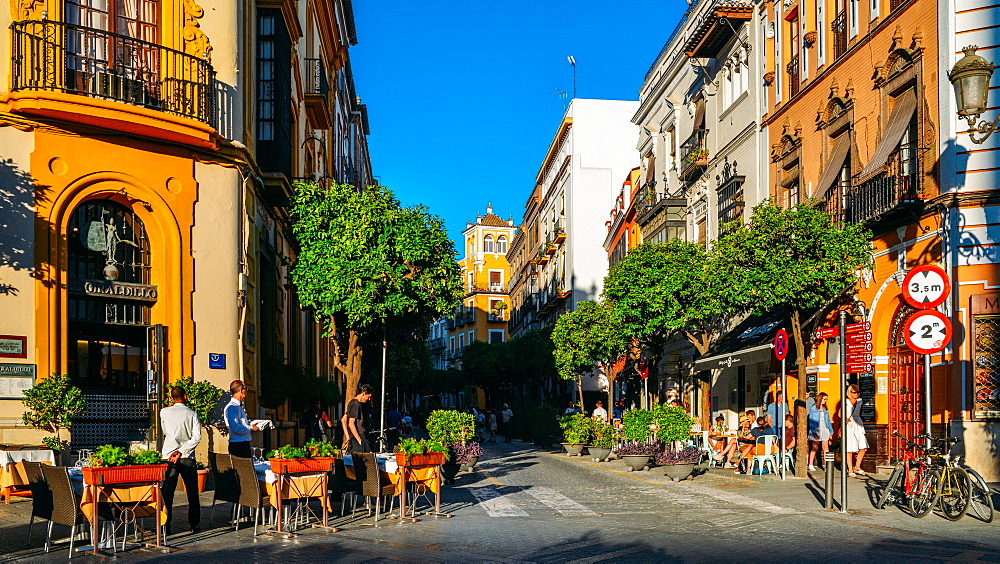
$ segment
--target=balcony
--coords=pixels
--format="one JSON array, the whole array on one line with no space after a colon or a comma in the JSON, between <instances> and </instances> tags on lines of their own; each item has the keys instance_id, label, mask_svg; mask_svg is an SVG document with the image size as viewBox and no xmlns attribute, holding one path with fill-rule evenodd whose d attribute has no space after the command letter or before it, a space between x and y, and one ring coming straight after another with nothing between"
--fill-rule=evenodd
<instances>
[{"instance_id":1,"label":"balcony","mask_svg":"<svg viewBox=\"0 0 1000 564\"><path fill-rule=\"evenodd\" d=\"M719 1L694 30L685 46L685 53L688 57L707 58L714 58L732 39L739 30L742 24L751 20L754 7L736 2Z\"/></svg>"},{"instance_id":2,"label":"balcony","mask_svg":"<svg viewBox=\"0 0 1000 564\"><path fill-rule=\"evenodd\" d=\"M697 179L709 164L709 152L706 145L707 139L708 129L696 129L681 146L682 166L680 174L680 178L685 181L689 181Z\"/></svg>"},{"instance_id":3,"label":"balcony","mask_svg":"<svg viewBox=\"0 0 1000 564\"><path fill-rule=\"evenodd\" d=\"M123 103L196 120L214 127L216 115L215 73L210 63L200 58L150 42L93 28L53 21L22 21L12 24L12 92L51 91ZM80 109L60 109L36 113L90 123L91 116L81 115ZM132 130L142 132L145 124L136 117Z\"/></svg>"},{"instance_id":4,"label":"balcony","mask_svg":"<svg viewBox=\"0 0 1000 564\"><path fill-rule=\"evenodd\" d=\"M468 290L466 295L471 295L477 293L506 293L506 286L502 283L489 283L489 285L484 287L480 285L474 284L468 286Z\"/></svg>"},{"instance_id":5,"label":"balcony","mask_svg":"<svg viewBox=\"0 0 1000 564\"><path fill-rule=\"evenodd\" d=\"M444 349L446 345L446 338L435 338L429 340L428 344L428 348L432 350L437 350Z\"/></svg>"},{"instance_id":6,"label":"balcony","mask_svg":"<svg viewBox=\"0 0 1000 564\"><path fill-rule=\"evenodd\" d=\"M305 75L303 76L306 112L311 126L315 129L327 129L331 127L329 104L328 96L329 88L322 59L314 58L304 58L305 68Z\"/></svg>"},{"instance_id":7,"label":"balcony","mask_svg":"<svg viewBox=\"0 0 1000 564\"><path fill-rule=\"evenodd\" d=\"M923 205L923 196L919 183L919 160L915 155L916 151L903 146L891 157L885 170L872 178L862 183L855 182L850 185L838 183L829 189L819 207L831 215L837 220L853 224L872 224L882 221L891 221L897 212L909 217L908 213Z\"/></svg>"},{"instance_id":8,"label":"balcony","mask_svg":"<svg viewBox=\"0 0 1000 564\"><path fill-rule=\"evenodd\" d=\"M545 254L552 256L557 252L557 244L553 241L546 243Z\"/></svg>"},{"instance_id":9,"label":"balcony","mask_svg":"<svg viewBox=\"0 0 1000 564\"><path fill-rule=\"evenodd\" d=\"M799 58L796 54L787 65L786 68L788 74L789 88L789 97L793 97L799 92L800 86Z\"/></svg>"},{"instance_id":10,"label":"balcony","mask_svg":"<svg viewBox=\"0 0 1000 564\"><path fill-rule=\"evenodd\" d=\"M831 27L833 32L834 54L834 60L838 59L846 53L848 46L847 23L846 11L842 11L832 20Z\"/></svg>"},{"instance_id":11,"label":"balcony","mask_svg":"<svg viewBox=\"0 0 1000 564\"><path fill-rule=\"evenodd\" d=\"M566 237L566 233L561 221L557 221L553 228L553 237L552 242L558 245L560 245L565 241Z\"/></svg>"}]
</instances>

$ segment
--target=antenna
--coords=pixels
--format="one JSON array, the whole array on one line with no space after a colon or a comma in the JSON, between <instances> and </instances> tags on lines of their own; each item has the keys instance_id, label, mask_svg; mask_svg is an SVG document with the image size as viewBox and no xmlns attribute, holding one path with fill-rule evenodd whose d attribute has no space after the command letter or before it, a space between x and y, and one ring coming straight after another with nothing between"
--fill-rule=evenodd
<instances>
[{"instance_id":1,"label":"antenna","mask_svg":"<svg viewBox=\"0 0 1000 564\"><path fill-rule=\"evenodd\" d=\"M567 60L573 68L573 96L574 100L577 96L576 75L576 61L574 56L571 55L567 57Z\"/></svg>"},{"instance_id":2,"label":"antenna","mask_svg":"<svg viewBox=\"0 0 1000 564\"><path fill-rule=\"evenodd\" d=\"M565 92L557 88L555 89L558 94L559 98L564 101L564 111L565 111L567 107L567 103L565 101L569 95Z\"/></svg>"}]
</instances>

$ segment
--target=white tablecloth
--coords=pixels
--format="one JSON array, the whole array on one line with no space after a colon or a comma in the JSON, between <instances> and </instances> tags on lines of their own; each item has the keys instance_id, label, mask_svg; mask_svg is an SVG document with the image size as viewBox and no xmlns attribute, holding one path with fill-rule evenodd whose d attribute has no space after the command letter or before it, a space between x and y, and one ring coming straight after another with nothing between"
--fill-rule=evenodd
<instances>
[{"instance_id":1,"label":"white tablecloth","mask_svg":"<svg viewBox=\"0 0 1000 564\"><path fill-rule=\"evenodd\" d=\"M396 473L398 468L398 467L394 453L377 453L376 457L380 470L389 473ZM350 466L354 465L352 457L350 454L344 454L343 459L345 465Z\"/></svg>"},{"instance_id":2,"label":"white tablecloth","mask_svg":"<svg viewBox=\"0 0 1000 564\"><path fill-rule=\"evenodd\" d=\"M258 481L263 481L269 484L274 484L277 480L277 475L272 472L269 461L260 462L254 463L254 467ZM293 479L323 476L323 473L312 473L310 474L296 474Z\"/></svg>"},{"instance_id":3,"label":"white tablecloth","mask_svg":"<svg viewBox=\"0 0 1000 564\"><path fill-rule=\"evenodd\" d=\"M47 449L35 449L33 450L0 451L0 465L11 464L17 462L47 462L54 465L55 461L54 451Z\"/></svg>"},{"instance_id":4,"label":"white tablecloth","mask_svg":"<svg viewBox=\"0 0 1000 564\"><path fill-rule=\"evenodd\" d=\"M268 483L276 483L277 477L271 470L270 462L265 460L260 462L254 462L254 468L259 480ZM394 454L388 453L381 453L376 455L380 470L390 473L396 473L398 468ZM353 460L350 454L343 455L344 464L347 466L353 466ZM305 474L295 477L310 477L322 475L318 473L316 474Z\"/></svg>"}]
</instances>

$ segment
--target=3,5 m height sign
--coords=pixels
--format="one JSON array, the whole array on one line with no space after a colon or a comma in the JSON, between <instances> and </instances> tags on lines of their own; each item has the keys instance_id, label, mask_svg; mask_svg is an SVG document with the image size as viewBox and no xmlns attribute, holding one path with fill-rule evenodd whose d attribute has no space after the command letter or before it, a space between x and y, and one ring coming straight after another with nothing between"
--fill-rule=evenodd
<instances>
[{"instance_id":1,"label":"3,5 m height sign","mask_svg":"<svg viewBox=\"0 0 1000 564\"><path fill-rule=\"evenodd\" d=\"M941 268L935 265L921 265L910 270L904 279L902 286L902 292L904 300L916 309L932 309L945 301L950 291L950 282L947 273Z\"/></svg>"}]
</instances>

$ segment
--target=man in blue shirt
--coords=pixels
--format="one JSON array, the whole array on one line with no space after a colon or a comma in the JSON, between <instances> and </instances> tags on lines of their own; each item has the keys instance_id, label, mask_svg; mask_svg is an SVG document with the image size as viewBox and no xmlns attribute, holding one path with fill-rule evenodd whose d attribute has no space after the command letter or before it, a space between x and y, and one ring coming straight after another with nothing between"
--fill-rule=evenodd
<instances>
[{"instance_id":1,"label":"man in blue shirt","mask_svg":"<svg viewBox=\"0 0 1000 564\"><path fill-rule=\"evenodd\" d=\"M788 412L784 399L782 391L777 391L775 395L775 401L767 406L766 412L767 422L774 430L774 434L778 435L779 441L783 438L785 416Z\"/></svg>"},{"instance_id":2,"label":"man in blue shirt","mask_svg":"<svg viewBox=\"0 0 1000 564\"><path fill-rule=\"evenodd\" d=\"M252 453L250 445L251 431L259 430L250 424L243 404L246 394L246 386L242 380L235 380L230 384L230 389L232 398L224 411L224 415L229 434L229 442L228 451L231 455L244 458L252 458Z\"/></svg>"}]
</instances>

